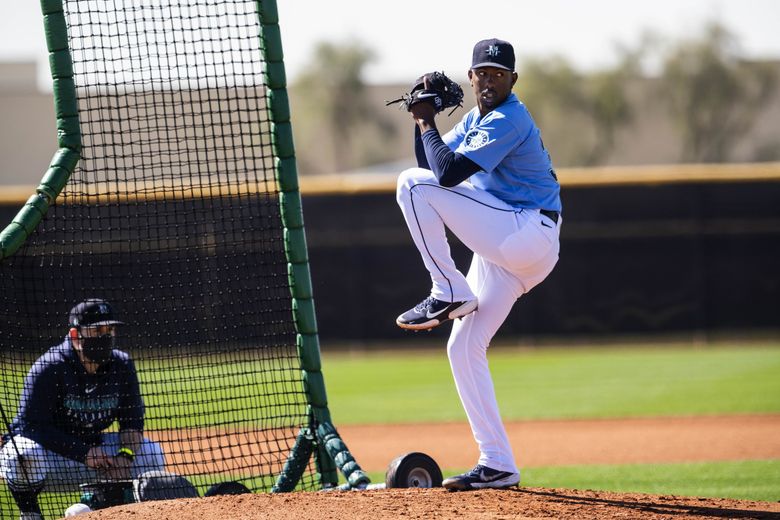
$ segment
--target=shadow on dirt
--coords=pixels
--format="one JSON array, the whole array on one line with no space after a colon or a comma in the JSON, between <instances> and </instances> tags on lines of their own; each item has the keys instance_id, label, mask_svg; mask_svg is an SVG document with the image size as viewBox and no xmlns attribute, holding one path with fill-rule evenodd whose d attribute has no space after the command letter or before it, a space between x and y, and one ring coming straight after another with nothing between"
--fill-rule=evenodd
<instances>
[{"instance_id":1,"label":"shadow on dirt","mask_svg":"<svg viewBox=\"0 0 780 520\"><path fill-rule=\"evenodd\" d=\"M621 498L607 498L603 496L604 492L593 492L593 496L567 494L566 490L557 491L551 490L534 490L522 488L514 492L532 496L565 506L583 506L595 509L601 506L612 508L616 507L648 514L690 517L744 519L780 519L780 513L768 511L737 509L727 507L729 500L723 499L724 507L702 506L695 505L695 501L700 500L710 502L717 499L701 499L686 497L666 496L620 495Z\"/></svg>"}]
</instances>

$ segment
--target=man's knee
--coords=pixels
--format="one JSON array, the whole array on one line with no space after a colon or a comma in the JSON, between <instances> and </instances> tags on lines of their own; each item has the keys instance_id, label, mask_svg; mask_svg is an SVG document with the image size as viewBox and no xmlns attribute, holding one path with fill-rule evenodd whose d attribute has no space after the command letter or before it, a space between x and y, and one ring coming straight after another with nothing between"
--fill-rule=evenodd
<instances>
[{"instance_id":1,"label":"man's knee","mask_svg":"<svg viewBox=\"0 0 780 520\"><path fill-rule=\"evenodd\" d=\"M475 312L464 317L454 324L447 345L447 353L451 366L462 366L469 365L478 360L485 358L490 342L497 328L488 327L479 312L486 313L480 309Z\"/></svg>"},{"instance_id":2,"label":"man's knee","mask_svg":"<svg viewBox=\"0 0 780 520\"><path fill-rule=\"evenodd\" d=\"M447 344L447 353L451 366L465 366L471 364L471 357L475 355L479 350L478 346L472 343L470 336L463 328L468 327L471 323L456 323ZM468 322L473 321L473 317L467 317L463 319L469 318Z\"/></svg>"},{"instance_id":3,"label":"man's knee","mask_svg":"<svg viewBox=\"0 0 780 520\"><path fill-rule=\"evenodd\" d=\"M422 182L435 182L436 180L435 176L431 170L415 167L403 171L399 176L397 182L397 192L396 190L397 200L400 202L403 197L409 194L414 186Z\"/></svg>"},{"instance_id":4,"label":"man's knee","mask_svg":"<svg viewBox=\"0 0 780 520\"><path fill-rule=\"evenodd\" d=\"M0 476L12 487L18 489L39 488L45 479L48 471L45 451L36 441L20 436L16 436L5 443L0 454Z\"/></svg>"},{"instance_id":5,"label":"man's knee","mask_svg":"<svg viewBox=\"0 0 780 520\"><path fill-rule=\"evenodd\" d=\"M135 471L139 474L151 470L163 470L165 466L165 458L164 453L160 444L145 438L137 455L137 459Z\"/></svg>"},{"instance_id":6,"label":"man's knee","mask_svg":"<svg viewBox=\"0 0 780 520\"><path fill-rule=\"evenodd\" d=\"M467 346L464 343L451 341L447 345L447 355L451 365L458 366L462 364L467 362L468 354Z\"/></svg>"}]
</instances>

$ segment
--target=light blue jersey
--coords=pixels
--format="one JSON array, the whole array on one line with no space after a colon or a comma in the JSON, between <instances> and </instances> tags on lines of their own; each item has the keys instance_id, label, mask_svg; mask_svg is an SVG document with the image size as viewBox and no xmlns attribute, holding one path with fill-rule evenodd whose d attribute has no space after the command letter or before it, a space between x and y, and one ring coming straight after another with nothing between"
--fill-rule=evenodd
<instances>
[{"instance_id":1,"label":"light blue jersey","mask_svg":"<svg viewBox=\"0 0 780 520\"><path fill-rule=\"evenodd\" d=\"M481 167L482 171L476 173L470 177L471 184L488 192L514 207L561 211L560 188L555 176L550 157L542 142L540 132L527 109L513 93L504 102L482 118L477 107L468 112L454 128L441 138L454 152L462 154Z\"/></svg>"}]
</instances>

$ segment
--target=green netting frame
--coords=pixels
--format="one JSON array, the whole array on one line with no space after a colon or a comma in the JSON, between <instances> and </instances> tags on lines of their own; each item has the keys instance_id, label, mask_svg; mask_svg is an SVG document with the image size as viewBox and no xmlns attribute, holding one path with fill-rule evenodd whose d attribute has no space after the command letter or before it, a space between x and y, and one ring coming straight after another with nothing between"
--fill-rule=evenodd
<instances>
[{"instance_id":1,"label":"green netting frame","mask_svg":"<svg viewBox=\"0 0 780 520\"><path fill-rule=\"evenodd\" d=\"M370 481L349 452L333 426L327 404L327 398L321 366L313 296L294 148L280 31L275 0L259 1L263 29L262 33L267 66L267 77L273 125L273 141L276 153L276 169L280 190L280 202L285 230L285 242L297 334L297 341L312 420L310 430L302 430L286 466L290 471L284 471L274 487L274 491L287 491L293 489L295 479L289 477L296 474L308 452L312 438L317 439L319 447L315 454L323 485L330 486L337 484L334 462L342 471L351 487L362 487Z\"/></svg>"},{"instance_id":2,"label":"green netting frame","mask_svg":"<svg viewBox=\"0 0 780 520\"><path fill-rule=\"evenodd\" d=\"M67 28L61 0L41 0L41 6L44 22L50 68L53 83L59 147L37 189L13 221L0 234L0 261L10 256L19 249L40 222L67 182L80 157L81 137L79 125L77 100L73 79L72 61L68 45Z\"/></svg>"},{"instance_id":3,"label":"green netting frame","mask_svg":"<svg viewBox=\"0 0 780 520\"><path fill-rule=\"evenodd\" d=\"M255 46L262 54L262 70L249 71L234 84L218 75L232 72L206 61L195 64L217 74L204 84L184 74L165 83L165 67L120 81L114 73L128 58L88 43L99 36L127 43L127 34L145 44L143 27L110 32L124 22L108 12L110 2L88 0L41 0L55 96L59 148L34 195L0 235L0 274L4 281L0 299L0 319L10 324L0 348L0 376L5 388L0 400L5 423L10 421L23 388L23 376L34 359L62 337L68 307L85 297L100 296L118 303L131 331L128 349L136 360L147 403L147 428L170 456L167 469L188 476L202 492L217 481L239 480L254 490L283 491L335 486L340 468L350 486L363 488L369 481L340 438L331 421L322 372L276 5L274 1L226 0L222 2L162 0L142 9L169 9L157 24L164 24L172 12L207 13L205 48L217 47L213 33L218 16L243 20L251 7L255 17ZM76 490L41 494L41 506L48 515L58 515L80 495ZM213 120L214 129L190 135L196 149L182 147L179 121L192 122L194 116ZM237 301L249 285L254 290L265 287L275 300L258 309L231 302L231 290ZM15 505L4 488L0 492L0 518L16 514ZM235 222L263 223L278 220L278 227L233 229ZM109 80L107 84L84 83L94 72L91 62ZM138 155L109 156L109 149L138 146ZM212 277L216 287L192 296L182 286L199 288ZM145 111L161 110L152 136ZM245 284L232 271L253 274L252 266L263 273ZM246 411L247 404L254 410L266 405L269 415L259 419ZM109 16L104 24L90 29L86 24L91 17ZM198 22L192 20L174 30L194 34ZM231 66L252 70L243 53ZM251 388L271 388L271 397L253 395ZM161 283L155 295L144 294L146 284ZM152 172L148 182L133 176L135 170ZM144 221L152 222L142 232L130 227ZM138 24L146 22L142 15L125 16ZM131 140L133 132L142 136L139 145ZM268 172L269 176L252 177L255 170ZM109 110L117 110L116 119L105 118ZM288 421L276 416L289 409ZM229 5L226 16L216 5ZM232 50L220 56L228 63ZM267 363L267 373L254 368ZM264 423L257 431L246 425ZM208 415L200 426L198 414ZM236 31L253 32L249 25ZM222 36L230 44L235 35ZM87 231L76 226L91 223Z\"/></svg>"}]
</instances>

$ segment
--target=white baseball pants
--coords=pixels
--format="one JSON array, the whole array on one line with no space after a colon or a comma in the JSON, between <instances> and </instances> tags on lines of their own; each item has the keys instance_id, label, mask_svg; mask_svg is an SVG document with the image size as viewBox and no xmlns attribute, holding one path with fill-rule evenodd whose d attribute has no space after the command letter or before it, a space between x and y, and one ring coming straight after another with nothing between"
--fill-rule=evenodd
<instances>
[{"instance_id":1,"label":"white baseball pants","mask_svg":"<svg viewBox=\"0 0 780 520\"><path fill-rule=\"evenodd\" d=\"M8 440L0 452L0 476L19 491L38 488L43 485L46 491L77 491L80 484L99 481L101 477L99 473L83 464L48 450L33 440L17 435L12 441ZM144 438L131 467L132 478L138 477L141 473L152 470L164 470L165 464L163 452L159 444ZM120 447L119 432L104 433L102 447L109 453L114 454Z\"/></svg>"},{"instance_id":2,"label":"white baseball pants","mask_svg":"<svg viewBox=\"0 0 780 520\"><path fill-rule=\"evenodd\" d=\"M420 168L413 168L403 172L398 178L397 199L415 244L432 279L431 295L443 301L462 301L477 298L479 303L477 310L454 323L448 343L448 355L456 386L480 452L479 464L501 471L518 472L511 446L501 419L487 359L487 349L492 338L509 313L515 301L546 278L558 261L561 218L556 223L532 209L516 209L490 194L464 182L452 188L440 186L432 171ZM467 276L459 272L452 259L446 237L445 226L451 230L474 254Z\"/></svg>"}]
</instances>

